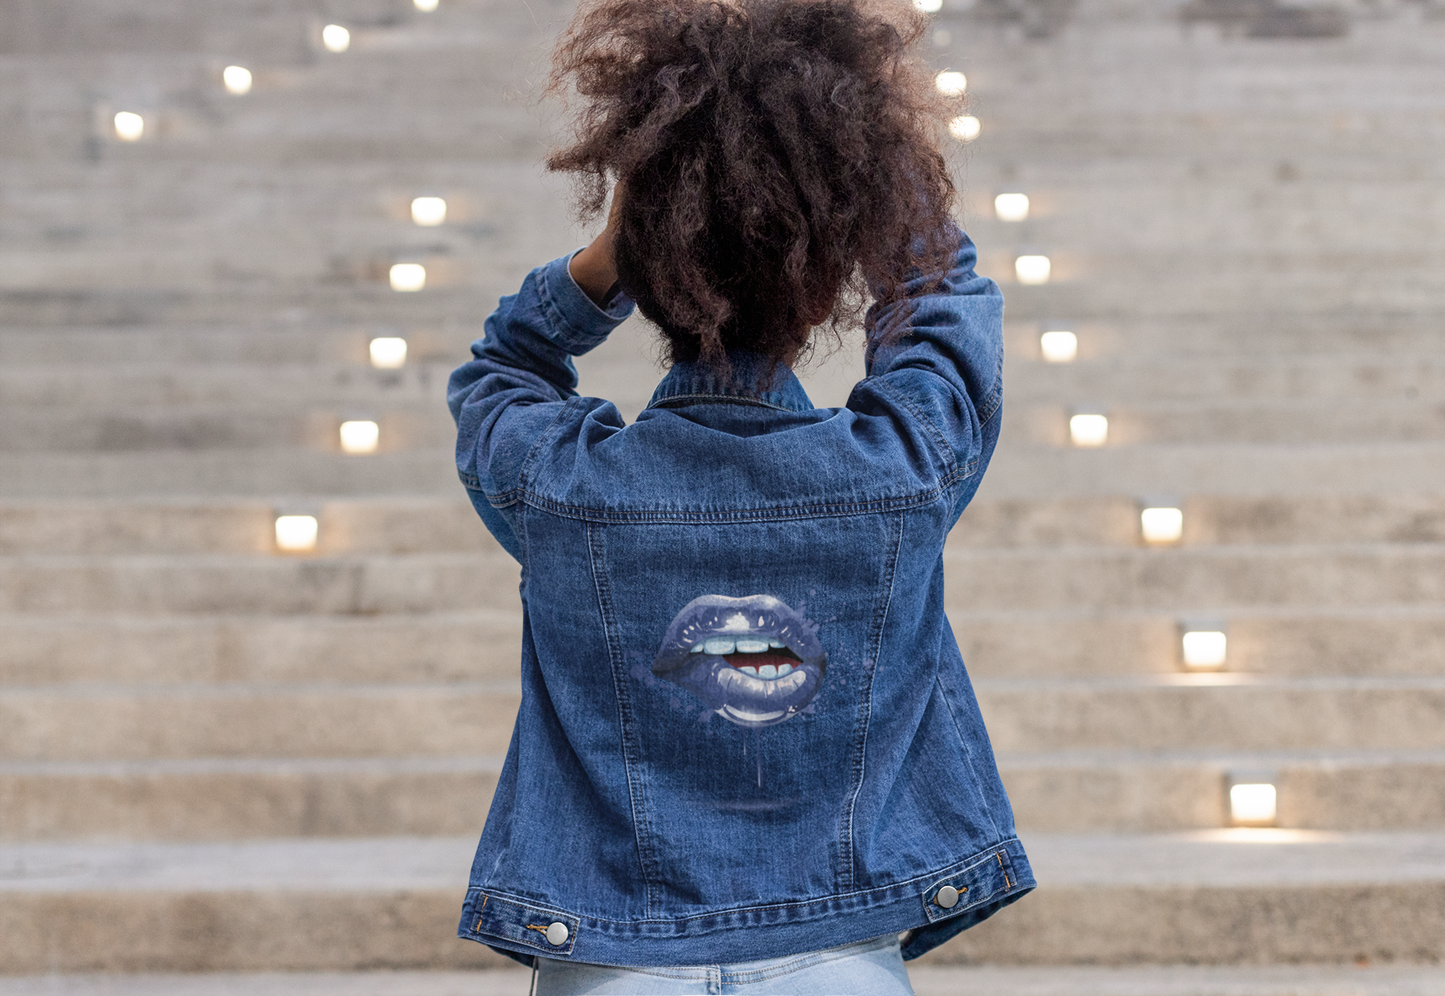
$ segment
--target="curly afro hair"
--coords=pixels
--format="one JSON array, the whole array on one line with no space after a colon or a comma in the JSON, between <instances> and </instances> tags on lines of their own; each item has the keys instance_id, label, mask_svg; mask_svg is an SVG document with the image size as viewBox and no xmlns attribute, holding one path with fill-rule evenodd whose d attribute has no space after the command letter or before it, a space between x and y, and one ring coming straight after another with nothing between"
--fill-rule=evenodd
<instances>
[{"instance_id":1,"label":"curly afro hair","mask_svg":"<svg viewBox=\"0 0 1445 996\"><path fill-rule=\"evenodd\" d=\"M958 244L949 217L956 193L940 148L941 127L958 102L940 95L915 47L929 23L910 0L585 0L555 52L550 89L581 95L572 143L548 156L548 169L578 174L583 216L599 213L614 179L623 193L615 250L621 286L666 337L673 361L699 360L726 372L729 354L747 350L790 365L808 351L814 327L827 324L837 342L840 325L858 316L870 293L884 303L901 298L908 273L945 271Z\"/></svg>"}]
</instances>

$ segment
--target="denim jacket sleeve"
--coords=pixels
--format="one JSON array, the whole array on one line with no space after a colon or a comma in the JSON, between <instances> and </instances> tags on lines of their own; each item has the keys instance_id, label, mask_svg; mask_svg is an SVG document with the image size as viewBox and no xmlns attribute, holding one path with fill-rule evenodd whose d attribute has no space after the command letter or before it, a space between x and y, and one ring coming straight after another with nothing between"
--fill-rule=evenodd
<instances>
[{"instance_id":1,"label":"denim jacket sleeve","mask_svg":"<svg viewBox=\"0 0 1445 996\"><path fill-rule=\"evenodd\" d=\"M959 248L955 263L934 288L928 285L941 275L919 275L908 281L908 297L886 306L875 304L868 312L867 378L856 386L847 406L862 414L884 416L918 427L932 442L943 480L952 487L955 519L974 496L998 439L1001 419L1003 346L1002 341L1003 296L993 281L975 274L976 250L968 236L959 231ZM901 322L906 323L906 334L887 343L880 332Z\"/></svg>"},{"instance_id":2,"label":"denim jacket sleeve","mask_svg":"<svg viewBox=\"0 0 1445 996\"><path fill-rule=\"evenodd\" d=\"M601 308L588 298L571 277L568 266L573 253L531 271L517 294L505 297L484 324L485 337L471 344L473 359L453 372L448 383L448 404L458 427L456 458L459 475L484 523L507 551L522 562L524 553L517 512L524 483L523 474L528 453L562 413L569 399L576 397L577 373L571 357L581 355L600 344L632 311L633 303L621 294Z\"/></svg>"}]
</instances>

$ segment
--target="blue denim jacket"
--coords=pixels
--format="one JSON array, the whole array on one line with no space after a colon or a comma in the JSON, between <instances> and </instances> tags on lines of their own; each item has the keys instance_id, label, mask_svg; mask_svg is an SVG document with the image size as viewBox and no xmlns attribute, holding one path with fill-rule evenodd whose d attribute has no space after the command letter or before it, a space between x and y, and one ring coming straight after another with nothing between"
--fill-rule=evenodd
<instances>
[{"instance_id":1,"label":"blue denim jacket","mask_svg":"<svg viewBox=\"0 0 1445 996\"><path fill-rule=\"evenodd\" d=\"M570 278L565 257L535 270L488 320L470 361L451 376L448 401L458 424L458 472L482 520L522 567L522 700L501 778L477 851L458 933L529 963L535 955L614 965L705 964L780 956L905 931L904 957L916 957L1034 888L964 664L945 616L942 552L947 533L976 490L999 433L1002 298L993 282L974 274L974 246L962 236L957 261L941 287L868 315L870 329L905 317L912 332L896 344L870 344L866 374L842 409L815 409L791 371L739 356L727 382L695 364L675 364L631 426L607 400L577 396L573 357L596 347L633 307L623 296L599 309Z\"/></svg>"}]
</instances>

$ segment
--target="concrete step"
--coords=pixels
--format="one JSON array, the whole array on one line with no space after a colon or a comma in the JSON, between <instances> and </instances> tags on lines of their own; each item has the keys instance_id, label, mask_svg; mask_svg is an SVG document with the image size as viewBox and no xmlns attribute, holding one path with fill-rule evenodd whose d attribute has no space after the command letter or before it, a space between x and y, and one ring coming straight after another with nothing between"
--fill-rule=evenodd
<instances>
[{"instance_id":1,"label":"concrete step","mask_svg":"<svg viewBox=\"0 0 1445 996\"><path fill-rule=\"evenodd\" d=\"M1137 610L1228 613L1231 609L1348 607L1438 604L1445 596L1445 544L1411 543L1320 546L1220 546L1162 550L1126 550L1078 547L1003 550L945 549L943 560L949 579L948 607L971 612L1051 609L1111 612Z\"/></svg>"},{"instance_id":2,"label":"concrete step","mask_svg":"<svg viewBox=\"0 0 1445 996\"><path fill-rule=\"evenodd\" d=\"M0 762L0 841L104 840L180 841L426 835L462 835L478 831L484 822L501 765L501 757L443 757L418 758L316 759L312 758L236 759L205 758L162 761L65 762Z\"/></svg>"},{"instance_id":3,"label":"concrete step","mask_svg":"<svg viewBox=\"0 0 1445 996\"><path fill-rule=\"evenodd\" d=\"M500 756L408 758L268 758L41 762L0 761L0 841L100 840L195 841L230 839L466 834L482 826L500 767ZM1344 831L1445 830L1445 751L1231 753L1106 751L1067 751L1050 754L1004 754L998 759L1018 824L1024 832L1162 832L1228 826L1227 778L1235 772L1268 772L1278 791L1280 827Z\"/></svg>"},{"instance_id":4,"label":"concrete step","mask_svg":"<svg viewBox=\"0 0 1445 996\"><path fill-rule=\"evenodd\" d=\"M1229 826L1228 778L1235 774L1268 779L1277 789L1278 827L1338 831L1445 830L1445 752L1286 751L1270 753L1078 750L1043 754L1002 754L998 761L1019 828L1026 832L1165 832Z\"/></svg>"},{"instance_id":5,"label":"concrete step","mask_svg":"<svg viewBox=\"0 0 1445 996\"><path fill-rule=\"evenodd\" d=\"M988 993L997 996L1297 996L1304 991L1314 996L1436 996L1445 982L1445 970L1437 966L1404 964L1364 963L1246 966L1210 966L1188 965L1026 967L911 964L907 973L916 996L955 996L959 993ZM423 972L383 971L348 973L216 973L181 975L61 975L0 978L0 996L49 996L57 991L80 996L346 996L517 996L530 990L531 972L518 967L466 972L430 971Z\"/></svg>"},{"instance_id":6,"label":"concrete step","mask_svg":"<svg viewBox=\"0 0 1445 996\"><path fill-rule=\"evenodd\" d=\"M1160 360L1147 356L1132 361L1119 356L1061 364L1017 360L1006 366L1010 402L1027 408L1078 399L1104 401L1167 418L1186 404L1220 412L1261 412L1275 420L1287 419L1310 403L1347 398L1383 403L1384 413L1436 404L1445 396L1445 364L1425 356L1364 357L1331 355L1297 359L1277 357ZM289 411L320 403L440 405L450 371L467 357L466 343L457 342L445 362L413 362L400 371L374 370L363 365L367 336L358 333L343 345L352 355L349 363L160 363L17 365L0 368L0 405L16 414L27 408L38 414L60 408L92 417L136 410L222 408L241 411L264 404ZM1275 406L1273 416L1262 404Z\"/></svg>"},{"instance_id":7,"label":"concrete step","mask_svg":"<svg viewBox=\"0 0 1445 996\"><path fill-rule=\"evenodd\" d=\"M1445 748L1445 679L1434 677L1364 678L1357 677L1283 678L1234 674L1177 674L1084 679L982 679L974 687L995 749L1001 752L1035 753L1093 749L1150 751L1199 750L1235 751L1340 750L1434 750Z\"/></svg>"},{"instance_id":8,"label":"concrete step","mask_svg":"<svg viewBox=\"0 0 1445 996\"><path fill-rule=\"evenodd\" d=\"M0 504L0 554L272 554L276 508L268 503L216 500L204 503L178 501L152 503L57 501ZM1179 505L1185 518L1181 546L1395 543L1445 542L1445 499L1428 493L1372 496L1318 496L1250 498L1187 495ZM317 502L318 555L405 554L441 552L500 552L469 503L459 495L452 500L403 498ZM950 549L1021 548L1067 546L1142 547L1139 514L1143 496L1021 500L978 500L971 504L948 540Z\"/></svg>"},{"instance_id":9,"label":"concrete step","mask_svg":"<svg viewBox=\"0 0 1445 996\"><path fill-rule=\"evenodd\" d=\"M339 970L497 965L500 958L454 938L454 927L475 837L204 844L6 844L0 851L8 872L0 882L0 968L5 972ZM1184 962L1221 965L1267 962L1436 961L1445 953L1445 836L1438 834L1339 834L1302 831L1214 831L1172 835L1028 835L1025 841L1041 885L1035 894L927 956L924 964L1099 964Z\"/></svg>"},{"instance_id":10,"label":"concrete step","mask_svg":"<svg viewBox=\"0 0 1445 996\"><path fill-rule=\"evenodd\" d=\"M1431 442L1384 441L1344 445L1207 445L1107 446L1091 450L1013 444L1006 418L1003 438L980 488L979 497L997 499L1158 493L1251 496L1314 494L1374 495L1395 492L1445 492L1445 446Z\"/></svg>"},{"instance_id":11,"label":"concrete step","mask_svg":"<svg viewBox=\"0 0 1445 996\"><path fill-rule=\"evenodd\" d=\"M1445 598L1445 543L1195 547L1175 550L1132 550L1080 547L1016 549L946 549L943 561L951 579L946 605L962 611L1074 610L1230 613L1232 609L1435 605ZM0 557L0 615L92 612L147 615L198 613L277 614L281 615L415 613L517 606L518 565L503 553L318 556L170 555L29 555Z\"/></svg>"},{"instance_id":12,"label":"concrete step","mask_svg":"<svg viewBox=\"0 0 1445 996\"><path fill-rule=\"evenodd\" d=\"M1372 676L1445 674L1445 611L1435 605L1375 607L1231 609L1226 620L1228 672L1282 676ZM1176 674L1181 667L1181 617L1145 611L1080 610L949 612L951 624L972 674L977 677L1095 677L1120 674Z\"/></svg>"},{"instance_id":13,"label":"concrete step","mask_svg":"<svg viewBox=\"0 0 1445 996\"><path fill-rule=\"evenodd\" d=\"M445 406L444 388L439 383L429 397L402 398L379 391L329 403L302 395L261 407L253 402L111 408L10 407L0 425L0 451L45 453L168 450L188 451L293 448L339 453L338 426L349 418L366 417L379 423L378 452L442 448L455 440L455 426ZM1182 444L1278 445L1361 444L1383 439L1399 442L1445 442L1445 399L1381 400L1345 409L1335 402L1138 402L1096 397L1085 408L1101 408L1109 418L1109 444L1118 447ZM1011 445L1069 447L1069 418L1089 395L1075 395L1043 403L1024 403L1012 409L1006 438Z\"/></svg>"},{"instance_id":14,"label":"concrete step","mask_svg":"<svg viewBox=\"0 0 1445 996\"><path fill-rule=\"evenodd\" d=\"M1441 848L1445 841L1439 834L1342 834L1301 831L1221 831L1156 836L1029 834L1024 840L1041 886L1034 895L943 947L927 961L1008 964L1153 964L1188 961L1199 965L1326 961L1437 961L1445 941L1445 879Z\"/></svg>"},{"instance_id":15,"label":"concrete step","mask_svg":"<svg viewBox=\"0 0 1445 996\"><path fill-rule=\"evenodd\" d=\"M108 682L131 683L245 682L266 683L396 683L516 680L521 652L521 620L516 608L397 616L255 616L237 615L145 618L96 615L0 618L0 686Z\"/></svg>"},{"instance_id":16,"label":"concrete step","mask_svg":"<svg viewBox=\"0 0 1445 996\"><path fill-rule=\"evenodd\" d=\"M491 757L505 754L520 697L516 681L500 681L419 685L316 684L312 685L79 685L0 689L0 757L10 761L106 761L212 759Z\"/></svg>"},{"instance_id":17,"label":"concrete step","mask_svg":"<svg viewBox=\"0 0 1445 996\"><path fill-rule=\"evenodd\" d=\"M40 685L76 682L389 682L494 680L515 677L521 652L520 620L514 608L493 610L376 617L207 615L150 617L61 614L0 618L0 685ZM1445 676L1445 611L1437 606L1362 609L1232 612L1228 620L1228 673L1286 676ZM949 617L972 675L982 678L1049 677L1100 677L1122 674L1176 674L1180 668L1180 621L1170 614L1069 612L975 614L955 611Z\"/></svg>"},{"instance_id":18,"label":"concrete step","mask_svg":"<svg viewBox=\"0 0 1445 996\"><path fill-rule=\"evenodd\" d=\"M18 761L182 759L189 757L426 757L504 753L518 695L514 681L416 685L395 684L261 685L242 684L13 686L0 691L0 757ZM999 752L1042 753L1084 749L1154 751L1445 750L1445 679L1438 677L1360 678L1280 678L1227 674L1223 675L1160 675L1091 679L979 679L975 689L995 747Z\"/></svg>"},{"instance_id":19,"label":"concrete step","mask_svg":"<svg viewBox=\"0 0 1445 996\"><path fill-rule=\"evenodd\" d=\"M1075 393L1041 403L1025 403L1012 407L1007 431L1010 444L1068 447L1070 418L1080 406L1107 414L1109 443L1114 446L1207 445L1213 443L1278 445L1365 444L1378 440L1401 442L1437 442L1445 440L1445 399L1375 399L1366 404L1345 407L1336 402L1315 401L1189 400L1145 402Z\"/></svg>"},{"instance_id":20,"label":"concrete step","mask_svg":"<svg viewBox=\"0 0 1445 996\"><path fill-rule=\"evenodd\" d=\"M319 409L305 398L293 398L289 404L218 406L171 405L163 408L117 409L106 411L24 407L5 411L0 427L0 451L27 453L177 451L188 452L293 448L341 454L339 426L352 417L373 419L379 425L378 453L441 448L456 441L456 428L446 408L444 391L439 386L433 398L408 401L380 396L351 409L334 406Z\"/></svg>"},{"instance_id":21,"label":"concrete step","mask_svg":"<svg viewBox=\"0 0 1445 996\"><path fill-rule=\"evenodd\" d=\"M89 555L156 554L271 554L275 552L274 520L278 510L271 504L218 501L203 504L178 502L152 504L57 502L0 505L0 554L40 553ZM502 550L486 530L473 507L465 500L431 500L400 497L388 500L319 502L312 511L318 518L317 555L482 552L502 556Z\"/></svg>"},{"instance_id":22,"label":"concrete step","mask_svg":"<svg viewBox=\"0 0 1445 996\"><path fill-rule=\"evenodd\" d=\"M519 567L507 555L429 553L404 556L354 556L331 558L200 555L185 558L151 555L117 557L51 556L0 558L0 614L107 613L149 615L200 614L361 615L518 608Z\"/></svg>"},{"instance_id":23,"label":"concrete step","mask_svg":"<svg viewBox=\"0 0 1445 996\"><path fill-rule=\"evenodd\" d=\"M979 492L990 499L1136 494L1257 496L1309 494L1383 495L1402 492L1445 493L1445 446L1435 443L1378 442L1372 445L1250 446L1241 445L1109 446L1094 451L1016 444L1004 439ZM454 498L458 492L452 448L355 456L318 451L265 450L59 454L0 453L0 502L45 498L178 499L220 496L229 499L328 496L374 497L396 495ZM1341 475L1340 466L1352 467L1352 474Z\"/></svg>"},{"instance_id":24,"label":"concrete step","mask_svg":"<svg viewBox=\"0 0 1445 996\"><path fill-rule=\"evenodd\" d=\"M1283 404L1351 398L1375 402L1445 398L1445 363L1432 356L1333 353L1302 356L1222 357L1112 355L1066 363L1038 363L1025 351L1023 359L1006 366L1008 400L1030 404L1073 398L1094 398L1129 404L1142 402L1203 403L1229 410L1239 401ZM1038 356L1038 340L1027 337L1033 353Z\"/></svg>"},{"instance_id":25,"label":"concrete step","mask_svg":"<svg viewBox=\"0 0 1445 996\"><path fill-rule=\"evenodd\" d=\"M347 363L143 363L91 365L8 366L0 372L0 403L9 415L26 410L55 417L58 409L87 414L164 410L180 413L203 408L235 408L239 413L264 406L289 411L320 403L426 404L444 409L448 374L467 356L464 345L450 363L411 362L402 370L375 370L362 365L369 337L360 333L344 345L361 354ZM409 358L414 344L408 343Z\"/></svg>"},{"instance_id":26,"label":"concrete step","mask_svg":"<svg viewBox=\"0 0 1445 996\"><path fill-rule=\"evenodd\" d=\"M1249 376L1291 380L1277 371L1321 367L1320 376L1339 376L1328 371L1358 369L1365 354L1386 369L1395 370L1395 362L1434 365L1421 359L1439 352L1441 307L1424 312L1346 310L1334 313L1269 309L1248 315L1217 310L1160 320L1123 313L1104 316L1051 315L1047 324L1066 322L1079 336L1079 361L1074 367L1038 365L1040 322L1010 318L1004 330L1012 387L1015 379L1070 378L1090 369L1090 361L1108 357L1107 371L1133 362L1196 369L1200 378L1220 377L1218 370L1259 371ZM6 368L58 366L79 377L104 376L109 373L180 367L204 377L208 368L323 364L366 367L368 339L376 335L405 335L410 363L431 362L448 370L468 357L467 345L482 334L481 317L474 311L445 327L414 323L389 326L373 319L346 326L299 313L249 325L230 323L131 324L103 328L25 325L12 316L0 329L0 360ZM530 267L547 260L516 253L511 266L515 276L496 293L512 293ZM861 347L853 340L826 362L858 367L855 380L862 375ZM639 346L651 341L636 319L613 333L613 341L640 330ZM629 357L634 372L651 361L640 351ZM585 369L594 352L579 363ZM487 302L481 287L476 300ZM815 358L804 371L820 364Z\"/></svg>"},{"instance_id":27,"label":"concrete step","mask_svg":"<svg viewBox=\"0 0 1445 996\"><path fill-rule=\"evenodd\" d=\"M476 838L470 837L258 842L224 844L0 845L0 974L79 971L352 970L358 969L500 967L510 963L481 946L457 940L455 930Z\"/></svg>"},{"instance_id":28,"label":"concrete step","mask_svg":"<svg viewBox=\"0 0 1445 996\"><path fill-rule=\"evenodd\" d=\"M69 498L184 498L221 496L227 499L248 498L282 501L321 496L436 496L454 499L460 487L456 476L454 446L444 449L416 450L355 456L332 452L278 449L210 452L144 451L126 453L0 454L0 500L50 498L61 494Z\"/></svg>"}]
</instances>

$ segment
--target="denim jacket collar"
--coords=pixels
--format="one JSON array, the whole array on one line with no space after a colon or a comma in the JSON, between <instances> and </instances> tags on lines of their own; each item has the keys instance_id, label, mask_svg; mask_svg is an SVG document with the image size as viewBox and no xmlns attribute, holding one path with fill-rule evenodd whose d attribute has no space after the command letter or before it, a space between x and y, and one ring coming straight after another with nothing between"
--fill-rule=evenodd
<instances>
[{"instance_id":1,"label":"denim jacket collar","mask_svg":"<svg viewBox=\"0 0 1445 996\"><path fill-rule=\"evenodd\" d=\"M731 354L732 374L726 377L701 362L680 362L675 364L657 386L648 408L673 407L689 404L737 403L800 412L812 411L814 406L793 371L785 365L753 353Z\"/></svg>"}]
</instances>

